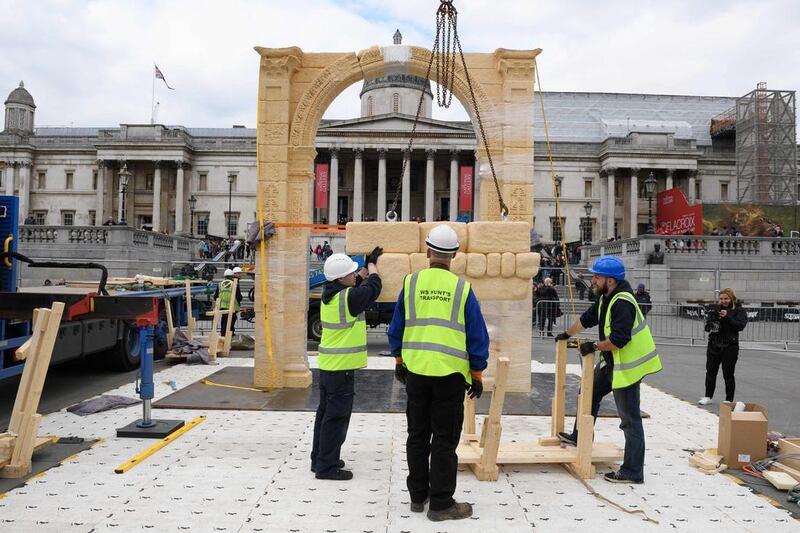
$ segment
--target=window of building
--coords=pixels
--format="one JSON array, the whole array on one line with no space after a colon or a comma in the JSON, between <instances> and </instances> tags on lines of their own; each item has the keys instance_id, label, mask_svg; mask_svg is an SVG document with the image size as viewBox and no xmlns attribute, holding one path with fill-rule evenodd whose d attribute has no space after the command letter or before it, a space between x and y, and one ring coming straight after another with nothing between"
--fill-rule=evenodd
<instances>
[{"instance_id":1,"label":"window of building","mask_svg":"<svg viewBox=\"0 0 800 533\"><path fill-rule=\"evenodd\" d=\"M37 189L41 190L45 190L46 188L46 172L39 172L37 178Z\"/></svg>"},{"instance_id":2,"label":"window of building","mask_svg":"<svg viewBox=\"0 0 800 533\"><path fill-rule=\"evenodd\" d=\"M197 229L196 233L201 236L207 235L208 233L210 214L209 212L199 212L195 213Z\"/></svg>"},{"instance_id":3,"label":"window of building","mask_svg":"<svg viewBox=\"0 0 800 533\"><path fill-rule=\"evenodd\" d=\"M593 196L593 180L589 179L585 179L584 182L584 197L587 198L592 198Z\"/></svg>"},{"instance_id":4,"label":"window of building","mask_svg":"<svg viewBox=\"0 0 800 533\"><path fill-rule=\"evenodd\" d=\"M152 174L146 174L145 177L145 190L150 191L154 190L153 189L154 175Z\"/></svg>"},{"instance_id":5,"label":"window of building","mask_svg":"<svg viewBox=\"0 0 800 533\"><path fill-rule=\"evenodd\" d=\"M89 225L93 226L96 225L96 211L94 210L89 210L88 215L89 221Z\"/></svg>"},{"instance_id":6,"label":"window of building","mask_svg":"<svg viewBox=\"0 0 800 533\"><path fill-rule=\"evenodd\" d=\"M208 182L208 176L207 172L203 172L198 174L198 191L207 191Z\"/></svg>"},{"instance_id":7,"label":"window of building","mask_svg":"<svg viewBox=\"0 0 800 533\"><path fill-rule=\"evenodd\" d=\"M226 235L237 235L238 231L239 212L225 212L225 223L227 231Z\"/></svg>"},{"instance_id":8,"label":"window of building","mask_svg":"<svg viewBox=\"0 0 800 533\"><path fill-rule=\"evenodd\" d=\"M229 190L234 192L237 191L237 187L238 175L234 173L230 173L228 176L228 181L230 189Z\"/></svg>"},{"instance_id":9,"label":"window of building","mask_svg":"<svg viewBox=\"0 0 800 533\"><path fill-rule=\"evenodd\" d=\"M393 112L395 113L399 113L400 109L400 96L398 93L394 93L393 96Z\"/></svg>"},{"instance_id":10,"label":"window of building","mask_svg":"<svg viewBox=\"0 0 800 533\"><path fill-rule=\"evenodd\" d=\"M552 241L563 241L562 227L565 231L566 229L565 218L562 216L560 225L557 217L550 217Z\"/></svg>"},{"instance_id":11,"label":"window of building","mask_svg":"<svg viewBox=\"0 0 800 533\"><path fill-rule=\"evenodd\" d=\"M581 242L592 242L593 240L594 226L596 222L596 218L590 218L582 217L580 221L581 223Z\"/></svg>"},{"instance_id":12,"label":"window of building","mask_svg":"<svg viewBox=\"0 0 800 533\"><path fill-rule=\"evenodd\" d=\"M74 183L74 172L72 171L66 171L65 180L65 189L69 190L73 189Z\"/></svg>"},{"instance_id":13,"label":"window of building","mask_svg":"<svg viewBox=\"0 0 800 533\"><path fill-rule=\"evenodd\" d=\"M61 210L61 225L66 226L70 226L74 225L75 217L75 210Z\"/></svg>"},{"instance_id":14,"label":"window of building","mask_svg":"<svg viewBox=\"0 0 800 533\"><path fill-rule=\"evenodd\" d=\"M729 184L725 182L721 182L723 183L720 183L720 201L723 202L727 202L728 198Z\"/></svg>"},{"instance_id":15,"label":"window of building","mask_svg":"<svg viewBox=\"0 0 800 533\"><path fill-rule=\"evenodd\" d=\"M45 225L47 217L47 210L33 210L32 213L35 220L36 225Z\"/></svg>"},{"instance_id":16,"label":"window of building","mask_svg":"<svg viewBox=\"0 0 800 533\"><path fill-rule=\"evenodd\" d=\"M92 189L95 190L97 190L98 186L98 173L97 171L93 171L92 185Z\"/></svg>"},{"instance_id":17,"label":"window of building","mask_svg":"<svg viewBox=\"0 0 800 533\"><path fill-rule=\"evenodd\" d=\"M697 200L701 200L701 192L702 188L700 179L695 182L695 199Z\"/></svg>"},{"instance_id":18,"label":"window of building","mask_svg":"<svg viewBox=\"0 0 800 533\"><path fill-rule=\"evenodd\" d=\"M373 97L369 95L367 102L367 116L372 116L373 114Z\"/></svg>"}]
</instances>

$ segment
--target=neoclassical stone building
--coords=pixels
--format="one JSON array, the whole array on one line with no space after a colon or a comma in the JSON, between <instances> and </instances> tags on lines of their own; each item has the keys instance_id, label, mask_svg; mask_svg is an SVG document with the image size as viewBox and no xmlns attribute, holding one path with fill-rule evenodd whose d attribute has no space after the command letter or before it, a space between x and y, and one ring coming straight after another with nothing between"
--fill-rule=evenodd
<instances>
[{"instance_id":1,"label":"neoclassical stone building","mask_svg":"<svg viewBox=\"0 0 800 533\"><path fill-rule=\"evenodd\" d=\"M130 225L183 234L242 235L246 223L255 219L255 130L238 126L227 128L191 128L180 126L124 124L107 128L35 127L35 100L21 82L5 100L5 118L0 138L0 193L20 196L21 219L49 225L93 225L123 218L121 177L129 172L124 218ZM657 191L679 186L690 201L717 203L737 201L735 142L730 136L712 137L708 131L711 119L734 105L736 98L632 94L551 92L544 95L566 236L559 233L539 100L531 111L535 114L535 227L545 241L635 236L643 232L648 222L648 205L642 183L652 173L657 180ZM415 76L394 74L362 83L360 117L344 120L323 120L316 135L317 160L332 178L321 191L310 191L316 222L383 219L399 185L406 182L396 208L401 219L448 220L459 216L480 219L478 169L474 169L477 144L474 126L468 121L433 120L431 83ZM406 151L421 90L425 94L412 152ZM587 220L585 205L593 206ZM197 201L191 211L190 196Z\"/></svg>"}]
</instances>

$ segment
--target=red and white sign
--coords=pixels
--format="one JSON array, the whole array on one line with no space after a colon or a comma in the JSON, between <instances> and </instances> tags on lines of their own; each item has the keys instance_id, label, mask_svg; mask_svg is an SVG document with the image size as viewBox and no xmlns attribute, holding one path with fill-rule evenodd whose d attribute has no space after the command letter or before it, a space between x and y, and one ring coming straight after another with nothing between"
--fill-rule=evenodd
<instances>
[{"instance_id":1,"label":"red and white sign","mask_svg":"<svg viewBox=\"0 0 800 533\"><path fill-rule=\"evenodd\" d=\"M473 211L473 166L462 166L460 169L459 192L459 211Z\"/></svg>"},{"instance_id":2,"label":"red and white sign","mask_svg":"<svg viewBox=\"0 0 800 533\"><path fill-rule=\"evenodd\" d=\"M667 235L682 235L688 232L695 235L701 235L703 228L703 212L702 205L690 205L681 190L676 188L661 192L657 194L656 233Z\"/></svg>"},{"instance_id":3,"label":"red and white sign","mask_svg":"<svg viewBox=\"0 0 800 533\"><path fill-rule=\"evenodd\" d=\"M315 206L318 208L328 208L329 177L329 163L318 163L316 164L315 199Z\"/></svg>"}]
</instances>

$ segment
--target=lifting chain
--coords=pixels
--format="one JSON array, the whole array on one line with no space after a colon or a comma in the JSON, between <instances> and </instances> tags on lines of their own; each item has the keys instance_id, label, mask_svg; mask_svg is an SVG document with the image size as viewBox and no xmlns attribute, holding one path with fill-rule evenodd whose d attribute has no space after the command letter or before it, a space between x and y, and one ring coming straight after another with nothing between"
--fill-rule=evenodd
<instances>
[{"instance_id":1,"label":"lifting chain","mask_svg":"<svg viewBox=\"0 0 800 533\"><path fill-rule=\"evenodd\" d=\"M449 108L452 102L457 57L456 51L461 61L478 127L486 152L500 206L501 220L507 220L509 211L504 201L497 177L485 131L457 30L457 11L452 0L441 0L436 15L436 34L426 72L425 80L430 80L434 61L436 61L437 103L440 107ZM403 186L402 179L406 172L406 167L410 162L414 139L424 101L425 85L420 87L420 96L408 144L404 153L400 181L395 193L392 204L386 215L386 220L392 222L398 219L396 210Z\"/></svg>"}]
</instances>

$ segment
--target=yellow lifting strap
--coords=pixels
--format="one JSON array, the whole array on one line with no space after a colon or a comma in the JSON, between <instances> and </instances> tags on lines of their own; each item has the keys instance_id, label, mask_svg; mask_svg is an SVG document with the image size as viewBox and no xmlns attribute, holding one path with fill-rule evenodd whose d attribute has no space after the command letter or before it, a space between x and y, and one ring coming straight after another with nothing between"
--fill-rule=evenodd
<instances>
[{"instance_id":1,"label":"yellow lifting strap","mask_svg":"<svg viewBox=\"0 0 800 533\"><path fill-rule=\"evenodd\" d=\"M571 316L573 321L577 318L574 299L573 288L566 246L564 238L564 231L563 220L561 216L560 203L560 196L557 185L552 152L552 148L550 139L546 111L545 113L544 97L539 74L539 68L536 60L534 57L534 70L535 74L534 85L534 93L538 89L539 101L541 105L542 119L545 135L548 157L551 179L556 208L556 217L562 238L561 240L562 254L565 259L564 264L570 304L571 310Z\"/></svg>"}]
</instances>

